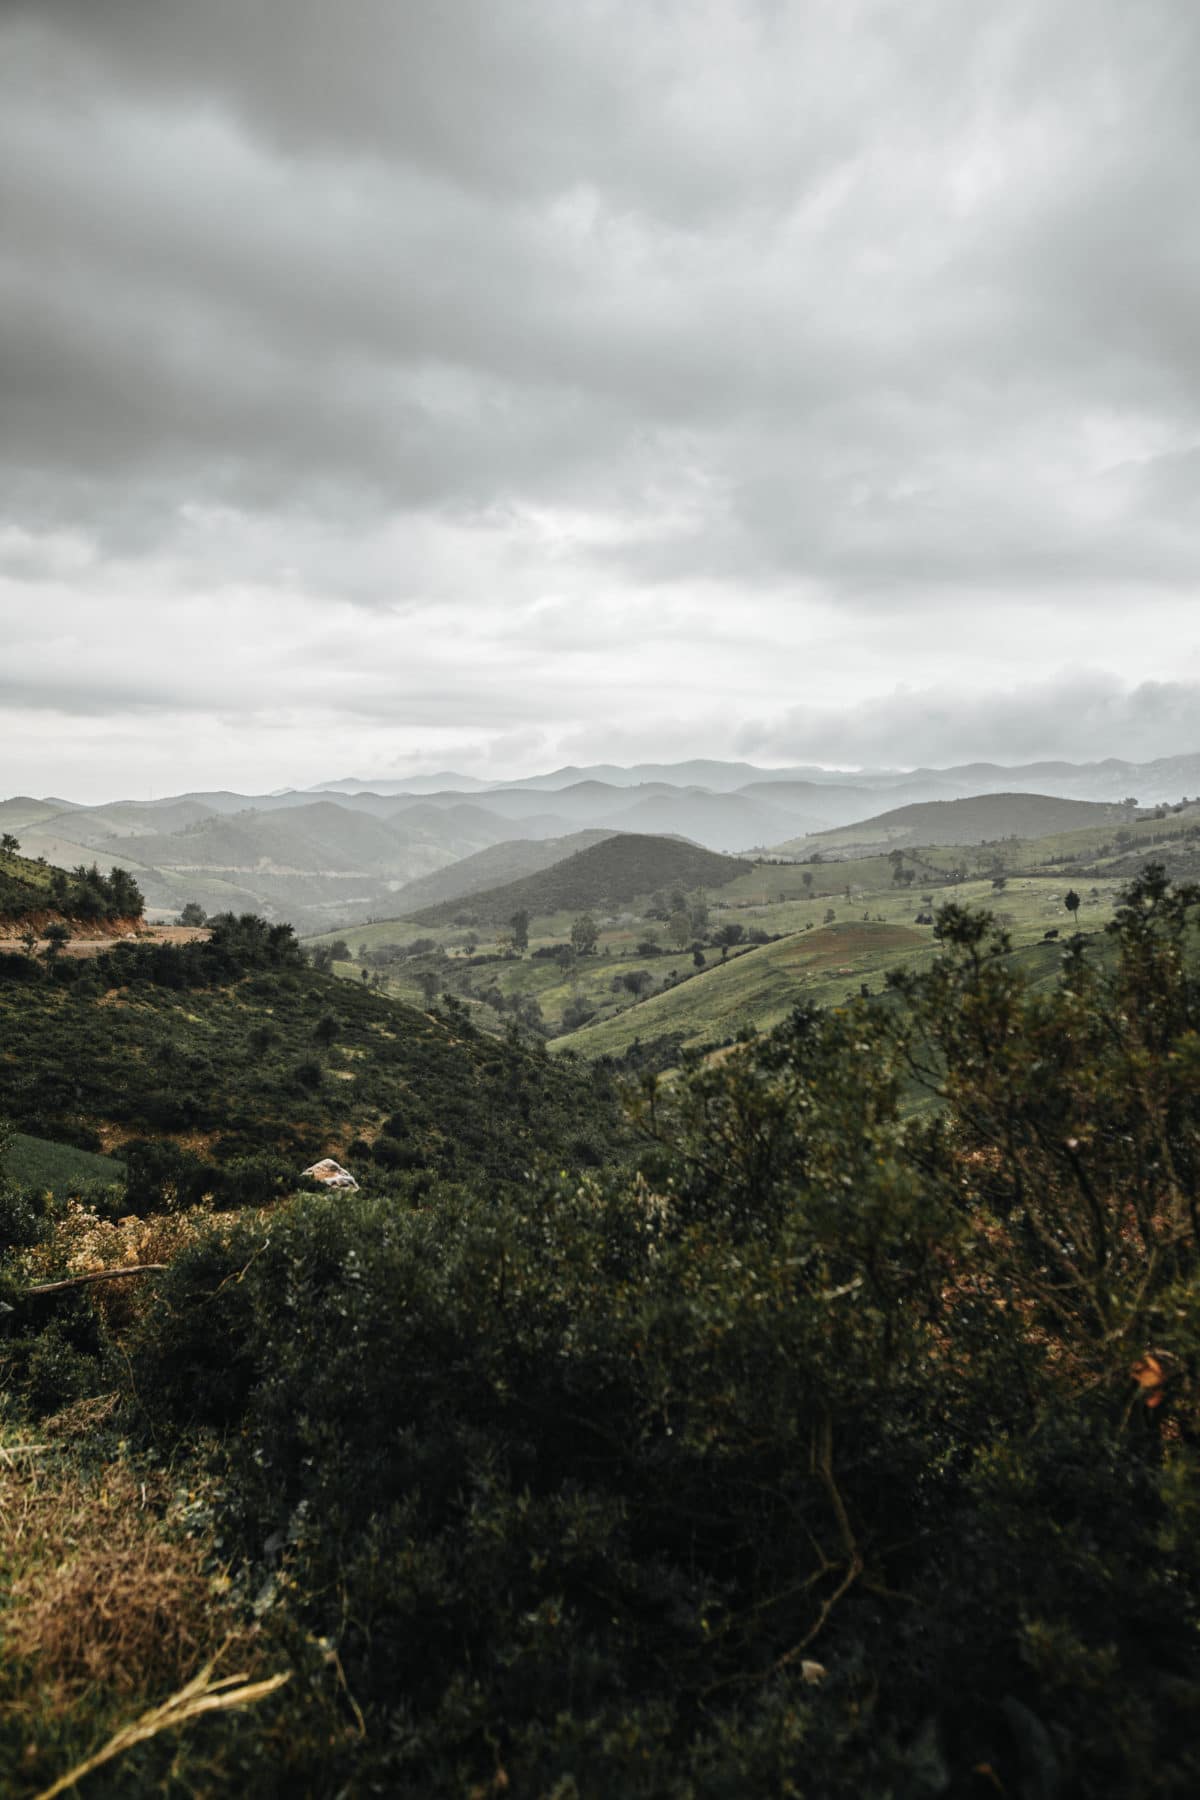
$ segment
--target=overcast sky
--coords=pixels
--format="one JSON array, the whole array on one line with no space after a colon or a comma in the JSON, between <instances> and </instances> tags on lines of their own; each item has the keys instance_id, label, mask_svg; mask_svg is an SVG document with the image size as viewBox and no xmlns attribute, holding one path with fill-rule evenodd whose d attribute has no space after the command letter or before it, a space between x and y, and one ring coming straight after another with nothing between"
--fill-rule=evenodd
<instances>
[{"instance_id":1,"label":"overcast sky","mask_svg":"<svg viewBox=\"0 0 1200 1800\"><path fill-rule=\"evenodd\" d=\"M572 762L702 755L845 764L1161 754L1200 746L1200 7L1167 0L395 0L0 0L0 788L90 799L222 785L251 789L448 767L501 776Z\"/></svg>"}]
</instances>

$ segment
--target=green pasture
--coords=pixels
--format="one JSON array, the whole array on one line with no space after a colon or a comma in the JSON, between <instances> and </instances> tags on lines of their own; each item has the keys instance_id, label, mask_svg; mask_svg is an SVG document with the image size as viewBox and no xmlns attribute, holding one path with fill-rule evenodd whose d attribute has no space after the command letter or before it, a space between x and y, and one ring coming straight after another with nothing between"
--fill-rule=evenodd
<instances>
[{"instance_id":1,"label":"green pasture","mask_svg":"<svg viewBox=\"0 0 1200 1800\"><path fill-rule=\"evenodd\" d=\"M91 1182L122 1182L125 1175L124 1164L113 1158L92 1153L67 1144L53 1142L18 1132L13 1135L6 1158L6 1172L18 1184L42 1190L49 1190L60 1196L74 1192Z\"/></svg>"},{"instance_id":2,"label":"green pasture","mask_svg":"<svg viewBox=\"0 0 1200 1800\"><path fill-rule=\"evenodd\" d=\"M649 997L610 1020L598 1022L554 1041L553 1049L572 1049L590 1057L623 1054L633 1042L679 1032L688 1045L718 1041L749 1025L765 1030L785 1018L802 994L819 1004L836 1004L866 980L899 963L927 960L935 953L931 935L914 927L859 922L821 927L732 957L724 964L719 962L677 988Z\"/></svg>"}]
</instances>

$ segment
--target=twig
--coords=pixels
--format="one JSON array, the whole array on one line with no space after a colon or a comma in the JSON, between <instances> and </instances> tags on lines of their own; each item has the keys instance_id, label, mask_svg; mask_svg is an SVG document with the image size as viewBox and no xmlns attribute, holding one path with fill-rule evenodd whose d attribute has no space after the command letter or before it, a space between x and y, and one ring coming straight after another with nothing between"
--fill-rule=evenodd
<instances>
[{"instance_id":1,"label":"twig","mask_svg":"<svg viewBox=\"0 0 1200 1800\"><path fill-rule=\"evenodd\" d=\"M194 1678L166 1701L117 1731L99 1751L72 1769L36 1796L36 1800L53 1800L93 1771L135 1745L148 1740L166 1730L179 1727L204 1714L253 1704L281 1688L291 1678L288 1670L257 1682L248 1682L244 1673L233 1674L216 1681L211 1680L215 1659L204 1666Z\"/></svg>"},{"instance_id":2,"label":"twig","mask_svg":"<svg viewBox=\"0 0 1200 1800\"><path fill-rule=\"evenodd\" d=\"M846 1572L836 1588L821 1604L817 1619L801 1640L778 1659L775 1668L783 1668L803 1653L822 1630L834 1608L863 1572L864 1561L833 1473L832 1458L832 1422L830 1413L826 1407L819 1430L819 1445L814 1445L814 1468L825 1486L838 1526L847 1558Z\"/></svg>"},{"instance_id":3,"label":"twig","mask_svg":"<svg viewBox=\"0 0 1200 1800\"><path fill-rule=\"evenodd\" d=\"M149 1263L141 1265L132 1265L97 1271L53 1282L36 1285L20 1290L23 1296L48 1294L87 1284L152 1272L163 1272L169 1265L162 1263Z\"/></svg>"}]
</instances>

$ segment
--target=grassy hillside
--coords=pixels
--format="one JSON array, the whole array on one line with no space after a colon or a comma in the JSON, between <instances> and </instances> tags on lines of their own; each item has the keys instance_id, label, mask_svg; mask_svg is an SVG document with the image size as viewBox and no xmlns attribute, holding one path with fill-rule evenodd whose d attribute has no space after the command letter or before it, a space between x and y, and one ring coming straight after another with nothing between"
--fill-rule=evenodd
<instances>
[{"instance_id":1,"label":"grassy hillside","mask_svg":"<svg viewBox=\"0 0 1200 1800\"><path fill-rule=\"evenodd\" d=\"M52 911L66 919L92 923L110 918L140 917L144 898L132 877L123 869L114 868L106 878L94 866L69 872L44 865L9 849L0 849L0 919L12 923L29 914Z\"/></svg>"},{"instance_id":2,"label":"grassy hillside","mask_svg":"<svg viewBox=\"0 0 1200 1800\"><path fill-rule=\"evenodd\" d=\"M589 1057L625 1054L634 1043L675 1036L683 1047L719 1043L745 1027L766 1030L781 1021L800 998L821 1006L838 1006L866 985L876 993L889 969L924 967L938 954L931 925L914 923L923 900L907 891L869 891L853 885L851 901L833 894L762 904L755 884L759 878L792 877L800 871L767 868L727 890L730 898L743 891L725 916L761 920L789 933L772 944L735 951L726 963L717 962L619 1012L552 1041L553 1051L573 1050ZM1016 878L999 894L988 881L957 882L937 893L936 904L952 897L958 904L991 910L1019 949L1040 946L1047 930L1069 931L1070 919L1061 902L1066 885L1058 875L1044 878ZM1098 881L1085 888L1078 920L1081 929L1093 930L1109 918L1118 883ZM831 864L819 874L831 880L853 865ZM1045 952L1056 965L1061 946L1051 943ZM857 916L865 898L869 903L867 918ZM838 915L829 925L821 922L831 910Z\"/></svg>"},{"instance_id":3,"label":"grassy hillside","mask_svg":"<svg viewBox=\"0 0 1200 1800\"><path fill-rule=\"evenodd\" d=\"M819 833L810 848L837 848L885 843L891 847L976 844L1011 837L1034 839L1078 828L1096 826L1113 829L1132 821L1132 811L1112 804L1021 793L999 793L945 801L934 801L898 807L848 826Z\"/></svg>"},{"instance_id":4,"label":"grassy hillside","mask_svg":"<svg viewBox=\"0 0 1200 1800\"><path fill-rule=\"evenodd\" d=\"M746 1027L769 1029L785 1018L802 996L816 1004L838 1004L865 980L877 983L883 972L902 963L920 965L935 953L931 932L907 925L850 922L797 933L776 943L743 951L696 974L672 988L654 995L610 1019L554 1040L554 1050L571 1049L587 1056L622 1055L635 1043L678 1034L682 1045L719 1042Z\"/></svg>"},{"instance_id":5,"label":"grassy hillside","mask_svg":"<svg viewBox=\"0 0 1200 1800\"><path fill-rule=\"evenodd\" d=\"M469 902L450 901L409 915L412 921L432 925L449 923L461 913L480 923L503 923L520 908L536 916L600 906L607 902L619 903L656 890L718 888L747 871L751 865L680 840L634 834L618 834L536 874L472 896Z\"/></svg>"},{"instance_id":6,"label":"grassy hillside","mask_svg":"<svg viewBox=\"0 0 1200 1800\"><path fill-rule=\"evenodd\" d=\"M12 919L29 912L49 907L51 869L32 860L10 851L0 850L0 918Z\"/></svg>"},{"instance_id":7,"label":"grassy hillside","mask_svg":"<svg viewBox=\"0 0 1200 1800\"><path fill-rule=\"evenodd\" d=\"M475 1033L464 1018L430 1016L314 971L302 961L287 928L235 925L182 949L142 946L49 972L22 962L0 979L0 1112L30 1135L106 1150L135 1138L168 1137L217 1164L264 1153L290 1157L296 1168L325 1153L364 1159L382 1136L389 1140L389 1158L445 1174L468 1166L515 1177L539 1149L599 1162L614 1125L591 1087L533 1055Z\"/></svg>"},{"instance_id":8,"label":"grassy hillside","mask_svg":"<svg viewBox=\"0 0 1200 1800\"><path fill-rule=\"evenodd\" d=\"M113 1183L122 1181L125 1174L124 1164L116 1159L85 1151L74 1145L54 1142L17 1132L13 1134L6 1158L7 1172L14 1181L37 1189L50 1191L59 1197L73 1193L93 1182Z\"/></svg>"},{"instance_id":9,"label":"grassy hillside","mask_svg":"<svg viewBox=\"0 0 1200 1800\"><path fill-rule=\"evenodd\" d=\"M395 910L397 918L443 902L479 893L538 872L614 835L609 830L584 830L565 837L538 840L514 839L495 844L408 883L395 894Z\"/></svg>"}]
</instances>

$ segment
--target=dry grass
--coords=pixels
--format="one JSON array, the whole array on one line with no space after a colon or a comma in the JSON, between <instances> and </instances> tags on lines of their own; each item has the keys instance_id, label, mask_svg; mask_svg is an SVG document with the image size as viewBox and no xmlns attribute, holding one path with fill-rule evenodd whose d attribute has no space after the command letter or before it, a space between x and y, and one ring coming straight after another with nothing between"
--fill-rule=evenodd
<instances>
[{"instance_id":1,"label":"dry grass","mask_svg":"<svg viewBox=\"0 0 1200 1800\"><path fill-rule=\"evenodd\" d=\"M0 1524L10 1585L3 1621L7 1655L29 1666L41 1688L55 1691L64 1705L80 1689L95 1685L119 1695L153 1693L177 1685L230 1634L230 1620L205 1567L206 1545L194 1540L166 1537L157 1516L167 1497L161 1487L141 1482L124 1462L109 1463L92 1479L58 1465L52 1454L35 1457L9 1453L0 1458ZM81 1414L103 1407L104 1401L90 1401L47 1423L42 1435L53 1445L88 1428Z\"/></svg>"}]
</instances>

